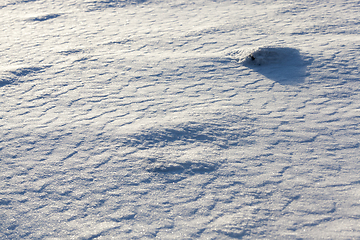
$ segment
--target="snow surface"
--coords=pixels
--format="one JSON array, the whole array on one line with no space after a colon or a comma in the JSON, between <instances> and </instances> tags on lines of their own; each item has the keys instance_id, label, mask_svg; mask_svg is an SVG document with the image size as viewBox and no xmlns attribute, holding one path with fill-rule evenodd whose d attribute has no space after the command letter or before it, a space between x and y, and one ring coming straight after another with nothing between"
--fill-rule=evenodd
<instances>
[{"instance_id":1,"label":"snow surface","mask_svg":"<svg viewBox=\"0 0 360 240\"><path fill-rule=\"evenodd\" d=\"M213 1L153 0L147 1L91 0L0 0L0 7L0 172L0 239L257 239L261 238L284 239L360 239L360 163L359 159L360 133L360 76L359 72L360 30L360 1Z\"/></svg>"}]
</instances>

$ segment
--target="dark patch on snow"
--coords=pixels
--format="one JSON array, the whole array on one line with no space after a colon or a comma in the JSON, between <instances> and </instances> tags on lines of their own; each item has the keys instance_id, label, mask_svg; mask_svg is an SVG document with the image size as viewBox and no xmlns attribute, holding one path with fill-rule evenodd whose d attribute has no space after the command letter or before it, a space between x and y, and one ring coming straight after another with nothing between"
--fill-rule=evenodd
<instances>
[{"instance_id":1,"label":"dark patch on snow","mask_svg":"<svg viewBox=\"0 0 360 240\"><path fill-rule=\"evenodd\" d=\"M246 230L235 229L231 231L218 230L220 231L217 231L229 237L237 239L242 239L245 235L249 235L248 234Z\"/></svg>"},{"instance_id":2,"label":"dark patch on snow","mask_svg":"<svg viewBox=\"0 0 360 240\"><path fill-rule=\"evenodd\" d=\"M10 72L9 71L5 71L1 73L0 74L0 87L5 87L3 86L9 85L15 83L18 77Z\"/></svg>"},{"instance_id":3,"label":"dark patch on snow","mask_svg":"<svg viewBox=\"0 0 360 240\"><path fill-rule=\"evenodd\" d=\"M0 80L0 87L2 87L12 83L14 81L8 80L2 80L4 79Z\"/></svg>"},{"instance_id":4,"label":"dark patch on snow","mask_svg":"<svg viewBox=\"0 0 360 240\"><path fill-rule=\"evenodd\" d=\"M146 2L148 0L95 0L91 2L88 2L88 9L89 11L93 11L100 10L108 8L120 8L125 7L129 5L136 5L141 4Z\"/></svg>"},{"instance_id":5,"label":"dark patch on snow","mask_svg":"<svg viewBox=\"0 0 360 240\"><path fill-rule=\"evenodd\" d=\"M40 71L44 68L42 67L21 67L19 68L18 68L14 70L8 71L11 73L19 77L25 76L32 73Z\"/></svg>"},{"instance_id":6,"label":"dark patch on snow","mask_svg":"<svg viewBox=\"0 0 360 240\"><path fill-rule=\"evenodd\" d=\"M28 21L45 21L51 19L57 18L58 17L62 15L60 14L49 14L41 16L40 16L29 18Z\"/></svg>"},{"instance_id":7,"label":"dark patch on snow","mask_svg":"<svg viewBox=\"0 0 360 240\"><path fill-rule=\"evenodd\" d=\"M122 40L114 41L110 41L110 42L103 44L105 45L120 44L120 45L125 44L133 41L129 39L124 39Z\"/></svg>"},{"instance_id":8,"label":"dark patch on snow","mask_svg":"<svg viewBox=\"0 0 360 240\"><path fill-rule=\"evenodd\" d=\"M314 58L304 55L302 55L298 49L286 47L262 47L257 49L249 50L241 50L230 53L229 55L243 65L254 70L259 73L270 79L280 83L281 84L296 84L303 83L307 75L306 70L307 66L311 64Z\"/></svg>"},{"instance_id":9,"label":"dark patch on snow","mask_svg":"<svg viewBox=\"0 0 360 240\"><path fill-rule=\"evenodd\" d=\"M5 7L14 5L19 4L25 3L39 1L37 0L17 0L19 1L14 0L16 1L11 1L4 4L5 5L0 5L0 9L5 8Z\"/></svg>"},{"instance_id":10,"label":"dark patch on snow","mask_svg":"<svg viewBox=\"0 0 360 240\"><path fill-rule=\"evenodd\" d=\"M44 69L50 67L50 66L29 67L20 66L16 67L7 69L0 73L0 87L1 87L18 82L21 77L24 77L32 74L35 73L43 71Z\"/></svg>"},{"instance_id":11,"label":"dark patch on snow","mask_svg":"<svg viewBox=\"0 0 360 240\"><path fill-rule=\"evenodd\" d=\"M89 60L89 57L81 57L81 58L74 60L73 63L82 62L87 61L85 60Z\"/></svg>"},{"instance_id":12,"label":"dark patch on snow","mask_svg":"<svg viewBox=\"0 0 360 240\"><path fill-rule=\"evenodd\" d=\"M81 53L84 51L81 49L72 49L68 50L60 51L59 53L66 56L69 55L74 54Z\"/></svg>"},{"instance_id":13,"label":"dark patch on snow","mask_svg":"<svg viewBox=\"0 0 360 240\"><path fill-rule=\"evenodd\" d=\"M0 199L0 205L9 205L11 202L11 200L7 199Z\"/></svg>"},{"instance_id":14,"label":"dark patch on snow","mask_svg":"<svg viewBox=\"0 0 360 240\"><path fill-rule=\"evenodd\" d=\"M13 224L11 225L7 228L7 229L12 231L16 229L18 226L17 224Z\"/></svg>"}]
</instances>

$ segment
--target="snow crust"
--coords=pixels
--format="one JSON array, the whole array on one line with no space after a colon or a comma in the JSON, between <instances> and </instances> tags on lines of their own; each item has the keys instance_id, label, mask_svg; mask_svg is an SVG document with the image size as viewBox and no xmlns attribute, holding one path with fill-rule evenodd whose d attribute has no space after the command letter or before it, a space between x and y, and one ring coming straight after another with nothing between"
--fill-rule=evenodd
<instances>
[{"instance_id":1,"label":"snow crust","mask_svg":"<svg viewBox=\"0 0 360 240\"><path fill-rule=\"evenodd\" d=\"M215 1L151 0L147 1L119 0L2 0L0 4L0 137L0 239L325 239L360 239L360 199L359 152L360 142L359 1Z\"/></svg>"}]
</instances>

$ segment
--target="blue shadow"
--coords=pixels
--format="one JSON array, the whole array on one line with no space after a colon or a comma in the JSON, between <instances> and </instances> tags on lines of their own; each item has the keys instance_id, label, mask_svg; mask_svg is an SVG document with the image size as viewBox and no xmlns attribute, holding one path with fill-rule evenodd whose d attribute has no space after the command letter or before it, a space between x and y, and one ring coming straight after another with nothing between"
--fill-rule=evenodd
<instances>
[{"instance_id":1,"label":"blue shadow","mask_svg":"<svg viewBox=\"0 0 360 240\"><path fill-rule=\"evenodd\" d=\"M259 73L267 78L277 82L284 85L294 85L303 83L308 75L307 71L307 67L313 62L313 58L308 56L303 56L298 49L293 48L281 47L264 47L256 50L250 53L243 61L243 65Z\"/></svg>"}]
</instances>

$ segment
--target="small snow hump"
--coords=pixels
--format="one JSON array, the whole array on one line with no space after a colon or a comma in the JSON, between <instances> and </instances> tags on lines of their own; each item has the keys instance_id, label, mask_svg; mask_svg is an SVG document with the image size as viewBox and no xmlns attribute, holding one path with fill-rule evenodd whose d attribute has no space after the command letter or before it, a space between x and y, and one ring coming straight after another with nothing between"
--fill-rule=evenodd
<instances>
[{"instance_id":1,"label":"small snow hump","mask_svg":"<svg viewBox=\"0 0 360 240\"><path fill-rule=\"evenodd\" d=\"M268 46L270 47L261 47L254 49L240 50L230 53L230 56L239 62L245 65L266 65L283 63L289 61L295 61L299 60L300 55L299 50L293 48L285 47L274 47Z\"/></svg>"},{"instance_id":2,"label":"small snow hump","mask_svg":"<svg viewBox=\"0 0 360 240\"><path fill-rule=\"evenodd\" d=\"M242 65L255 71L263 75L268 78L278 82L282 84L296 84L304 82L305 78L307 75L306 71L307 65L311 64L312 60L311 56L302 55L299 50L295 48L285 47L274 47L270 46L268 47L260 47L253 49L247 49L239 50L229 53L230 57Z\"/></svg>"}]
</instances>

